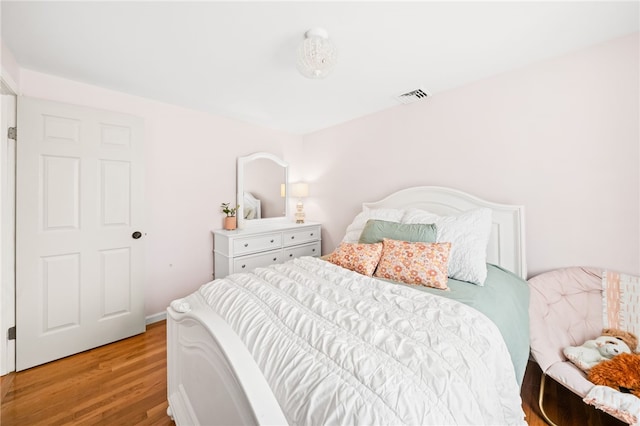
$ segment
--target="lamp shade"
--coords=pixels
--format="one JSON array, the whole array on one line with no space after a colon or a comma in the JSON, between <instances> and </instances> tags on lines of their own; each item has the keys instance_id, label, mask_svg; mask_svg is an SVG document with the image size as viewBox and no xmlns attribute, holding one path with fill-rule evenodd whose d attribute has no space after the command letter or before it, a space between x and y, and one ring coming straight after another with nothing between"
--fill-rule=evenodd
<instances>
[{"instance_id":1,"label":"lamp shade","mask_svg":"<svg viewBox=\"0 0 640 426\"><path fill-rule=\"evenodd\" d=\"M315 28L305 32L305 37L298 50L297 68L304 77L315 79L325 78L331 71L336 63L337 55L336 49L332 41L328 38L328 34L326 30L319 28Z\"/></svg>"},{"instance_id":2,"label":"lamp shade","mask_svg":"<svg viewBox=\"0 0 640 426\"><path fill-rule=\"evenodd\" d=\"M308 197L309 193L309 188L307 183L294 183L292 186L291 192L293 197L298 198L303 198Z\"/></svg>"}]
</instances>

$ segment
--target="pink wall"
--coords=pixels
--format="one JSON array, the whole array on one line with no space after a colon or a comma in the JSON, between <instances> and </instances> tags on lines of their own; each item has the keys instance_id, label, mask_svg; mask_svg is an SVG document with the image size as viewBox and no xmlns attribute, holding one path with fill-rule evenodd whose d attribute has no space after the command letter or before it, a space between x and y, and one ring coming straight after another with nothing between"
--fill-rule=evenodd
<instances>
[{"instance_id":1,"label":"pink wall","mask_svg":"<svg viewBox=\"0 0 640 426\"><path fill-rule=\"evenodd\" d=\"M324 222L323 252L329 252L339 243L347 226L364 201L374 201L402 188L419 185L436 185L456 188L496 202L522 204L526 207L526 232L529 275L556 268L575 265L601 266L640 275L640 229L639 38L636 34L500 75L440 94L420 103L396 107L306 136L298 158L290 159L300 179L309 181L312 193L305 205L308 219Z\"/></svg>"},{"instance_id":2,"label":"pink wall","mask_svg":"<svg viewBox=\"0 0 640 426\"><path fill-rule=\"evenodd\" d=\"M639 42L637 34L579 52L504 74L437 95L422 103L397 107L303 137L291 135L192 110L26 70L20 70L20 91L25 95L133 114L145 118L146 132L147 253L145 298L147 315L162 312L172 299L186 295L211 278L212 266L210 229L221 228L220 202L235 200L235 158L258 151L273 152L291 163L290 181L310 181L310 197L304 202L308 219L323 221L324 253L333 249L362 202L380 199L392 192L413 185L448 185L497 202L526 205L528 262L531 274L568 265L600 266L640 274L640 225Z\"/></svg>"},{"instance_id":3,"label":"pink wall","mask_svg":"<svg viewBox=\"0 0 640 426\"><path fill-rule=\"evenodd\" d=\"M100 88L23 69L20 76L21 90L24 95L133 114L145 119L145 135L147 223L144 229L148 234L146 241L145 311L147 315L163 312L171 300L184 296L211 280L213 267L211 230L222 228L223 215L219 210L220 203L235 200L236 157L259 151L266 151L282 156L290 143L299 144L300 138L233 120Z\"/></svg>"},{"instance_id":4,"label":"pink wall","mask_svg":"<svg viewBox=\"0 0 640 426\"><path fill-rule=\"evenodd\" d=\"M19 71L20 69L18 63L17 63L13 54L4 43L0 39L0 61L2 78L13 91L18 91L19 81Z\"/></svg>"}]
</instances>

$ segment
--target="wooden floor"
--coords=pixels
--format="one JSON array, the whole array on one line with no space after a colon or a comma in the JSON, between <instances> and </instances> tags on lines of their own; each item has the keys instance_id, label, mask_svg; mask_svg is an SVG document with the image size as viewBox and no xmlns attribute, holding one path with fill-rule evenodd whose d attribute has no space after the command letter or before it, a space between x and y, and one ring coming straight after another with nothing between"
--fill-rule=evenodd
<instances>
[{"instance_id":1,"label":"wooden floor","mask_svg":"<svg viewBox=\"0 0 640 426\"><path fill-rule=\"evenodd\" d=\"M85 425L174 425L166 414L166 325L164 321L149 326L144 334L18 373L12 373L2 377L0 388L0 424L5 426L78 424ZM625 425L610 416L582 403L581 399L549 379L545 391L545 411L560 426L586 426ZM523 407L529 425L534 426L546 425L538 409L537 402L540 379L540 371L536 364L529 362L522 389Z\"/></svg>"},{"instance_id":2,"label":"wooden floor","mask_svg":"<svg viewBox=\"0 0 640 426\"><path fill-rule=\"evenodd\" d=\"M548 377L545 385L544 408L546 413L551 420L559 426L627 426L627 424L593 407L582 402L581 398ZM527 367L521 391L523 409L526 415L526 419L530 426L542 426L546 424L538 407L538 398L540 386L541 370L537 364L530 361Z\"/></svg>"},{"instance_id":3,"label":"wooden floor","mask_svg":"<svg viewBox=\"0 0 640 426\"><path fill-rule=\"evenodd\" d=\"M166 326L164 321L147 326L146 333L21 372L2 376L0 419L1 426L20 425L64 425L68 424L91 425L174 425L166 413Z\"/></svg>"}]
</instances>

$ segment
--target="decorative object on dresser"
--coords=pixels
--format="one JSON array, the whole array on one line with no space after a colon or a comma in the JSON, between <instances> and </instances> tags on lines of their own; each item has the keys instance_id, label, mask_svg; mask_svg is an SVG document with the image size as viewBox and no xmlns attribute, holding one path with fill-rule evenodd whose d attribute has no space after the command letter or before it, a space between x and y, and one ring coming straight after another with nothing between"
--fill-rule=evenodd
<instances>
[{"instance_id":1,"label":"decorative object on dresser","mask_svg":"<svg viewBox=\"0 0 640 426\"><path fill-rule=\"evenodd\" d=\"M302 199L309 196L309 188L307 183L302 182L298 183L294 183L292 186L292 196L298 199L296 206L296 211L295 215L296 223L300 224L304 223L305 216Z\"/></svg>"},{"instance_id":2,"label":"decorative object on dresser","mask_svg":"<svg viewBox=\"0 0 640 426\"><path fill-rule=\"evenodd\" d=\"M303 225L287 223L281 224L272 224L268 226L227 231L221 230L214 231L214 278L222 278L233 273L250 271L257 267L280 263L302 256L320 256L321 248L321 225L316 223L307 223Z\"/></svg>"},{"instance_id":3,"label":"decorative object on dresser","mask_svg":"<svg viewBox=\"0 0 640 426\"><path fill-rule=\"evenodd\" d=\"M224 229L229 230L234 230L237 226L236 213L238 206L234 207L230 207L230 203L221 203L221 211L226 214L224 221Z\"/></svg>"}]
</instances>

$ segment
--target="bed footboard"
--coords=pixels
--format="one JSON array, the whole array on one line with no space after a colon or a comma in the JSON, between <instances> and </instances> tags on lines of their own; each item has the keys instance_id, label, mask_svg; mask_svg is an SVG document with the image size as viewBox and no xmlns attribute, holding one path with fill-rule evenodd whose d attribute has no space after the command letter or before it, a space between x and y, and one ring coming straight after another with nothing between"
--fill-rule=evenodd
<instances>
[{"instance_id":1,"label":"bed footboard","mask_svg":"<svg viewBox=\"0 0 640 426\"><path fill-rule=\"evenodd\" d=\"M288 424L277 401L255 361L240 339L223 319L209 308L197 292L186 298L174 301L167 311L167 359L168 413L178 425L241 425Z\"/></svg>"}]
</instances>

